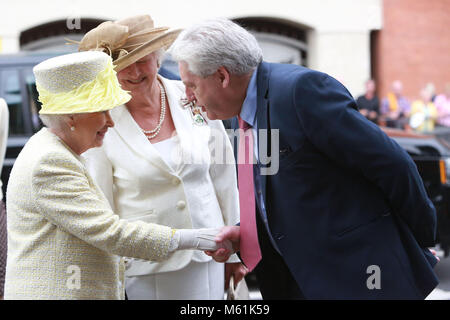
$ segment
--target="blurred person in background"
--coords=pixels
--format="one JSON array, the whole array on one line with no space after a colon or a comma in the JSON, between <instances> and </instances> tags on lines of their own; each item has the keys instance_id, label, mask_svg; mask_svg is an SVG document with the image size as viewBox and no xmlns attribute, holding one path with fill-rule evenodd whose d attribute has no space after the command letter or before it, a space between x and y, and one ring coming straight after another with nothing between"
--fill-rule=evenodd
<instances>
[{"instance_id":1,"label":"blurred person in background","mask_svg":"<svg viewBox=\"0 0 450 320\"><path fill-rule=\"evenodd\" d=\"M181 104L185 88L181 81L171 81L157 74L165 50L179 33L164 27L155 27L150 15L140 15L113 22L104 22L86 34L80 43L79 50L101 50L112 55L119 82L132 96L131 100L111 111L111 116L116 124L108 133L101 148L91 149L84 155L89 171L106 196L115 212L122 218L131 221L148 221L176 228L204 228L234 225L239 219L239 208L236 175L232 147L221 121L210 120L196 107ZM156 263L135 259L128 259L125 274L126 293L129 300L141 299L192 300L223 299L225 286L232 273L237 284L247 271L235 254L224 266L202 252L180 251L173 254L168 260ZM232 160L229 164L213 161L212 147L216 148L216 154L228 154ZM206 159L198 163L175 158L180 149L189 159Z\"/></svg>"},{"instance_id":2,"label":"blurred person in background","mask_svg":"<svg viewBox=\"0 0 450 320\"><path fill-rule=\"evenodd\" d=\"M381 119L384 125L390 127L404 129L408 127L408 120L411 107L409 101L404 97L402 93L403 89L403 85L401 81L397 80L392 83L391 90L383 100L381 106Z\"/></svg>"},{"instance_id":3,"label":"blurred person in background","mask_svg":"<svg viewBox=\"0 0 450 320\"><path fill-rule=\"evenodd\" d=\"M416 100L412 103L409 124L411 128L419 132L423 132L424 133L434 131L435 123L438 117L438 113L436 108L432 100L433 94L428 87L424 87L420 92L421 99Z\"/></svg>"},{"instance_id":4,"label":"blurred person in background","mask_svg":"<svg viewBox=\"0 0 450 320\"><path fill-rule=\"evenodd\" d=\"M357 98L356 102L358 106L360 113L364 116L369 120L375 123L378 123L379 109L379 100L376 94L376 85L374 79L368 79L365 84L366 90L365 94L362 95Z\"/></svg>"},{"instance_id":5,"label":"blurred person in background","mask_svg":"<svg viewBox=\"0 0 450 320\"><path fill-rule=\"evenodd\" d=\"M434 102L438 112L438 118L437 123L442 126L449 127L450 127L450 83L446 83L444 93L441 94L436 97Z\"/></svg>"},{"instance_id":6,"label":"blurred person in background","mask_svg":"<svg viewBox=\"0 0 450 320\"><path fill-rule=\"evenodd\" d=\"M30 138L18 156L13 166L7 188L8 228L8 250L4 299L124 299L123 275L125 266L122 257L132 257L156 261L167 259L177 250L192 249L204 250L210 246L213 250L218 248L214 240L216 229L187 230L138 221L130 222L120 218L113 211L104 195L91 178L80 155L88 149L101 146L106 133L114 124L108 111L132 98L121 88L116 77L111 58L103 52L82 52L50 58L33 68L42 107L39 114L46 126Z\"/></svg>"},{"instance_id":7,"label":"blurred person in background","mask_svg":"<svg viewBox=\"0 0 450 320\"><path fill-rule=\"evenodd\" d=\"M424 90L428 92L426 93L430 96L431 102L435 102L436 95L437 97L436 92L435 86L432 82L428 82L425 86Z\"/></svg>"},{"instance_id":8,"label":"blurred person in background","mask_svg":"<svg viewBox=\"0 0 450 320\"><path fill-rule=\"evenodd\" d=\"M3 299L4 291L5 274L7 254L7 236L6 215L6 211L5 204L3 199L2 182L0 179L0 300ZM6 151L8 134L9 120L9 112L8 107L4 99L0 98L0 174L1 172Z\"/></svg>"}]
</instances>

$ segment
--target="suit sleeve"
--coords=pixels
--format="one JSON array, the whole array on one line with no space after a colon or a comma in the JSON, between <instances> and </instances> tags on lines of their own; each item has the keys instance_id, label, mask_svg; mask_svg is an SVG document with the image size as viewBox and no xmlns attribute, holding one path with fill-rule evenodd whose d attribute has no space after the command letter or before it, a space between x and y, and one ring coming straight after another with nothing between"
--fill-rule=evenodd
<instances>
[{"instance_id":1,"label":"suit sleeve","mask_svg":"<svg viewBox=\"0 0 450 320\"><path fill-rule=\"evenodd\" d=\"M44 217L58 227L94 246L109 253L121 256L133 257L148 260L160 261L168 257L170 240L172 236L171 228L154 224L146 223L140 221L130 222L121 219L113 213L104 197L102 197L100 191L95 191L96 186L92 185L86 175L87 173L81 163L66 156L55 153L38 162L33 171L32 182L32 189L36 205Z\"/></svg>"},{"instance_id":2,"label":"suit sleeve","mask_svg":"<svg viewBox=\"0 0 450 320\"><path fill-rule=\"evenodd\" d=\"M434 246L436 231L436 215L434 207L427 195L421 178L413 161L410 157L396 142L391 139L376 125L365 119L357 110L354 99L346 89L337 81L326 74L310 71L297 79L294 96L294 103L299 120L309 140L322 152L339 164L352 170L356 170L381 189L393 210L408 226L421 246Z\"/></svg>"}]
</instances>

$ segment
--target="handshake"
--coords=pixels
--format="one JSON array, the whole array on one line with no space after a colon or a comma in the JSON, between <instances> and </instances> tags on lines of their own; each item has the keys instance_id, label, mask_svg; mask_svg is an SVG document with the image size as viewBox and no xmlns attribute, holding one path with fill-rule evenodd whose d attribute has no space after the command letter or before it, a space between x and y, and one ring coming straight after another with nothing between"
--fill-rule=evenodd
<instances>
[{"instance_id":1,"label":"handshake","mask_svg":"<svg viewBox=\"0 0 450 320\"><path fill-rule=\"evenodd\" d=\"M171 244L171 251L187 249L193 249L205 251L206 254L214 258L218 262L225 262L229 257L233 253L239 249L239 227L235 226L226 227L211 229L179 229L175 231Z\"/></svg>"},{"instance_id":2,"label":"handshake","mask_svg":"<svg viewBox=\"0 0 450 320\"><path fill-rule=\"evenodd\" d=\"M235 251L239 251L240 235L240 227L236 226L225 226L225 227L214 229L180 229L175 231L172 241L174 244L174 250L192 249L203 250L206 254L210 256L217 262L225 263ZM243 264L234 262L225 264L225 289L229 289L230 279L234 279L234 288L241 281L248 272L248 270Z\"/></svg>"}]
</instances>

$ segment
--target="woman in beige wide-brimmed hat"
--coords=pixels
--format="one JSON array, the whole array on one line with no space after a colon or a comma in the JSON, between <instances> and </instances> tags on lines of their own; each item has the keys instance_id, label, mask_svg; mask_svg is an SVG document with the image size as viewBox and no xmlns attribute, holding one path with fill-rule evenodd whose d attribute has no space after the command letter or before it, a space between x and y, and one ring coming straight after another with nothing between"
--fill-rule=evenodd
<instances>
[{"instance_id":1,"label":"woman in beige wide-brimmed hat","mask_svg":"<svg viewBox=\"0 0 450 320\"><path fill-rule=\"evenodd\" d=\"M117 256L123 256L158 261L169 259L175 250L217 248L214 237L218 230L213 229L191 230L178 230L165 226L138 221L132 222L121 219L112 211L108 202L87 171L80 155L88 149L101 146L106 133L114 124L109 114L109 110L130 100L130 95L120 88L110 57L103 52L82 52L53 58L43 62L34 68L36 83L42 105L40 116L46 127L30 138L17 158L10 175L7 191L7 202L8 250L5 287L5 299L124 299L123 281L124 261Z\"/></svg>"},{"instance_id":2,"label":"woman in beige wide-brimmed hat","mask_svg":"<svg viewBox=\"0 0 450 320\"><path fill-rule=\"evenodd\" d=\"M133 99L111 111L111 116L116 124L105 137L103 146L89 151L84 155L89 169L95 180L104 192L115 212L128 221L148 221L176 228L212 228L235 224L239 219L239 209L236 176L232 147L221 122L208 120L197 106L183 104L181 100L185 97L185 88L181 81L168 80L158 75L158 69L165 49L170 46L180 31L163 27L157 28L149 15L141 15L114 22L105 22L86 34L79 46L79 50L100 50L109 54L113 57L118 80L124 89L130 92ZM174 253L168 260L158 263L129 259L126 265L126 292L129 299L222 299L224 295L224 268L228 277L233 273L236 280L241 280L246 270L236 255L232 256L225 266L216 262L202 252L186 250ZM220 155L228 157L227 161L214 161L213 156Z\"/></svg>"}]
</instances>

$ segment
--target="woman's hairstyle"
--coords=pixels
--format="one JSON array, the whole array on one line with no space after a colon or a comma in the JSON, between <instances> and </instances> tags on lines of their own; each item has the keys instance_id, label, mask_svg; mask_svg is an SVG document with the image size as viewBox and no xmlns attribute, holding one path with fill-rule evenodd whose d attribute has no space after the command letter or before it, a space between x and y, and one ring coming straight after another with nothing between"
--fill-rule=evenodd
<instances>
[{"instance_id":1,"label":"woman's hairstyle","mask_svg":"<svg viewBox=\"0 0 450 320\"><path fill-rule=\"evenodd\" d=\"M65 114L40 114L39 116L42 122L46 127L54 129L61 130L66 126L65 119L69 116Z\"/></svg>"},{"instance_id":2,"label":"woman's hairstyle","mask_svg":"<svg viewBox=\"0 0 450 320\"><path fill-rule=\"evenodd\" d=\"M156 56L157 60L157 66L158 70L159 70L162 64L165 54L165 50L162 48L158 49L158 50L154 52Z\"/></svg>"},{"instance_id":3,"label":"woman's hairstyle","mask_svg":"<svg viewBox=\"0 0 450 320\"><path fill-rule=\"evenodd\" d=\"M190 71L197 76L206 77L214 73L221 66L225 67L231 74L238 75L247 74L256 68L263 58L262 50L253 35L235 23L227 19L221 18L202 22L184 30L178 37L172 46L170 52L173 58L178 62L183 61L187 63Z\"/></svg>"}]
</instances>

